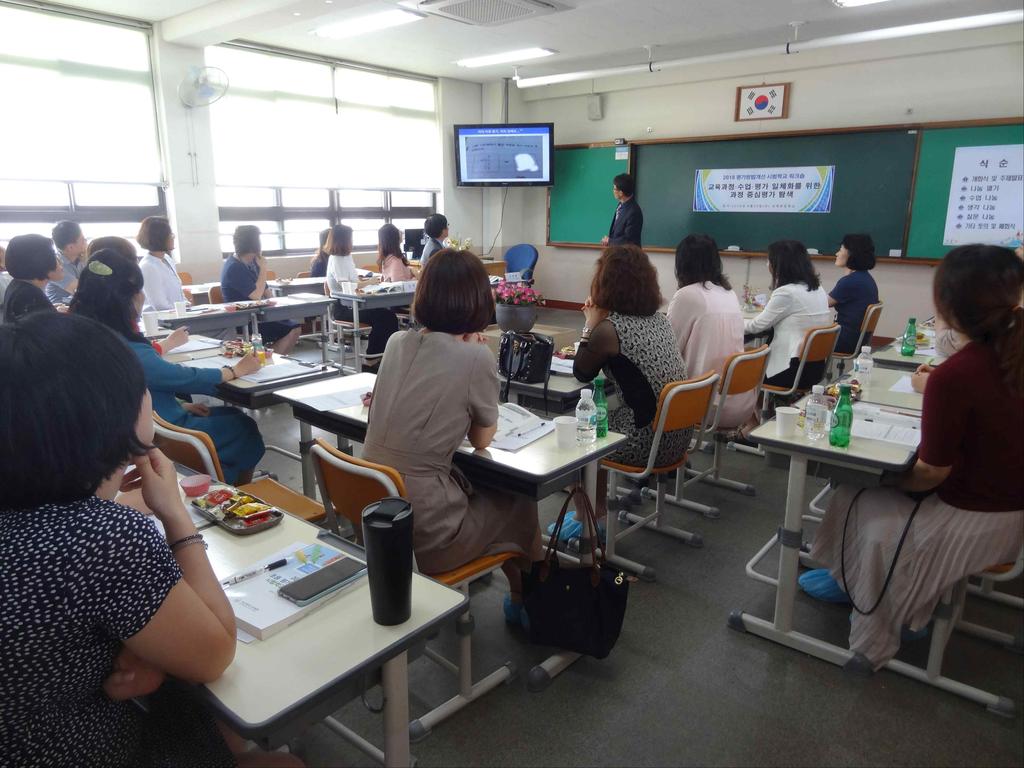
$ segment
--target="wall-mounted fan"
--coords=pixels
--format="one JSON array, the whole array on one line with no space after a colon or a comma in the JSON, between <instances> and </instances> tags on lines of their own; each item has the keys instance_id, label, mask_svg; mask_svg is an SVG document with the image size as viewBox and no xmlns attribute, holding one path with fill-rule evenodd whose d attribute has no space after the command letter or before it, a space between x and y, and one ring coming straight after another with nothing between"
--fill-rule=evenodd
<instances>
[{"instance_id":1,"label":"wall-mounted fan","mask_svg":"<svg viewBox=\"0 0 1024 768\"><path fill-rule=\"evenodd\" d=\"M227 75L223 70L213 67L192 67L186 77L179 83L178 94L181 101L185 106L191 108L208 106L224 96L228 89L229 83Z\"/></svg>"}]
</instances>

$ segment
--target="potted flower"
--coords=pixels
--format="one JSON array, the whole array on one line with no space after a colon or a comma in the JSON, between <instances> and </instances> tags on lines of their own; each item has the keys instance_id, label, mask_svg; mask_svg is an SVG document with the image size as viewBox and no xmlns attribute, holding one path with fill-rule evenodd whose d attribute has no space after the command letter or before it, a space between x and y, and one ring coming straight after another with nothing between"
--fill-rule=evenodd
<instances>
[{"instance_id":1,"label":"potted flower","mask_svg":"<svg viewBox=\"0 0 1024 768\"><path fill-rule=\"evenodd\" d=\"M544 304L544 297L529 284L524 282L516 282L512 283L502 280L498 285L495 291L496 309L496 319L501 331L513 331L525 333L531 330L537 319L537 308Z\"/></svg>"},{"instance_id":2,"label":"potted flower","mask_svg":"<svg viewBox=\"0 0 1024 768\"><path fill-rule=\"evenodd\" d=\"M472 239L468 237L466 238L459 238L457 235L453 237L449 236L444 243L445 247L451 248L455 250L469 250L472 246Z\"/></svg>"}]
</instances>

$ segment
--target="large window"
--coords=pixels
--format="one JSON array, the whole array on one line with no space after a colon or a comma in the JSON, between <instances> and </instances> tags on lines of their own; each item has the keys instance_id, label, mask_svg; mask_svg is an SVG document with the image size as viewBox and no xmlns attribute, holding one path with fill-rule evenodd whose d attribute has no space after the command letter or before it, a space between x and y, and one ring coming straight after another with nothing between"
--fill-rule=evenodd
<instances>
[{"instance_id":1,"label":"large window","mask_svg":"<svg viewBox=\"0 0 1024 768\"><path fill-rule=\"evenodd\" d=\"M229 93L210 107L217 185L248 187L347 189L437 190L441 181L441 149L436 120L434 81L361 70L335 63L313 61L225 46L206 48L206 63L224 69L230 81Z\"/></svg>"},{"instance_id":2,"label":"large window","mask_svg":"<svg viewBox=\"0 0 1024 768\"><path fill-rule=\"evenodd\" d=\"M0 5L0 191L0 244L25 231L48 234L53 222L67 218L81 222L88 237L106 234L134 235L143 216L165 213L150 64L148 32L144 29Z\"/></svg>"},{"instance_id":3,"label":"large window","mask_svg":"<svg viewBox=\"0 0 1024 768\"><path fill-rule=\"evenodd\" d=\"M317 249L319 232L336 223L346 224L354 229L354 245L357 252L375 251L377 246L377 231L385 223L393 223L401 229L421 228L425 217L436 211L436 193L431 190L335 190L324 188L269 187L234 187L218 186L217 191L221 248L224 255L233 252L232 235L239 224L254 224L260 228L263 252L270 256L311 254Z\"/></svg>"}]
</instances>

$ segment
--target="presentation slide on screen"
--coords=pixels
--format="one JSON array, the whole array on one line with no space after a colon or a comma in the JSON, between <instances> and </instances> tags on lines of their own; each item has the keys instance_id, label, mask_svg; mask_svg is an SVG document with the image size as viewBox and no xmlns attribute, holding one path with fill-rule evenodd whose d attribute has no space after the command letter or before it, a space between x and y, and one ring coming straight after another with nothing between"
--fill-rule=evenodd
<instances>
[{"instance_id":1,"label":"presentation slide on screen","mask_svg":"<svg viewBox=\"0 0 1024 768\"><path fill-rule=\"evenodd\" d=\"M460 174L462 183L485 183L550 182L551 159L549 154L550 134L546 127L503 127L459 129L458 139Z\"/></svg>"}]
</instances>

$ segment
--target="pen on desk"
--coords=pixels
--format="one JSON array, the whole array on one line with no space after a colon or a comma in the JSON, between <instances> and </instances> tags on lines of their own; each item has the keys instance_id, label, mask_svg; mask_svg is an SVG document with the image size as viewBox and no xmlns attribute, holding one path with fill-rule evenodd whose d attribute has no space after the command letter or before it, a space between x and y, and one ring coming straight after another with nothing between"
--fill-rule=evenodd
<instances>
[{"instance_id":1,"label":"pen on desk","mask_svg":"<svg viewBox=\"0 0 1024 768\"><path fill-rule=\"evenodd\" d=\"M288 561L284 558L273 562L259 568L233 576L221 582L223 586L230 586L241 582L257 575L277 569L286 565Z\"/></svg>"}]
</instances>

